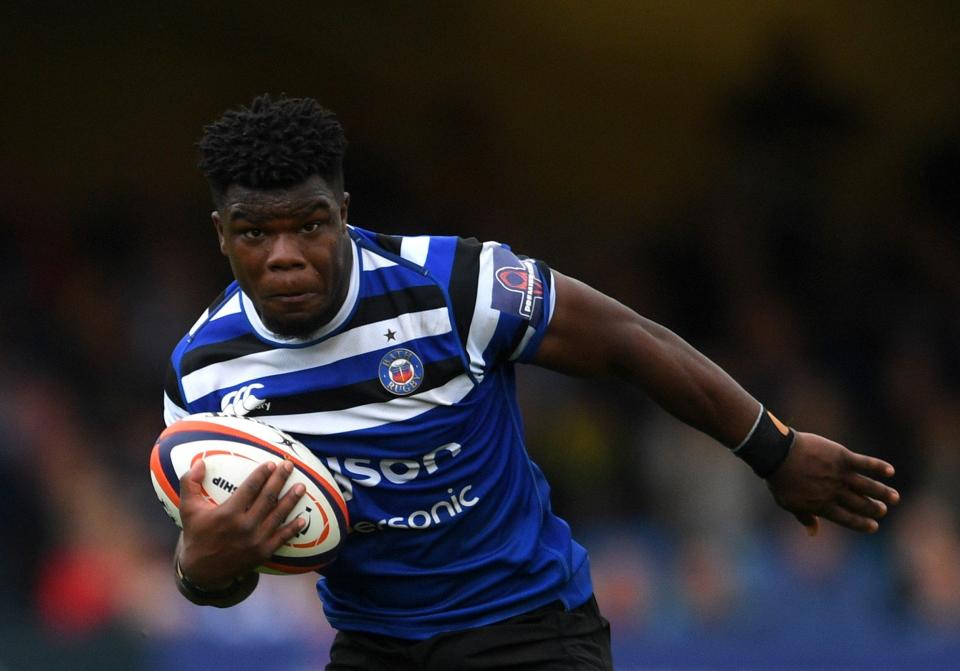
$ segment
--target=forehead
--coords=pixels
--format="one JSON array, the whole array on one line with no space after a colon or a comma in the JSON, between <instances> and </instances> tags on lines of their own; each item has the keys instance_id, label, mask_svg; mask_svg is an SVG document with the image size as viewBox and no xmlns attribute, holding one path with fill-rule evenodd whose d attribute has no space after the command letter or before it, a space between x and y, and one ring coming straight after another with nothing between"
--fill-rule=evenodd
<instances>
[{"instance_id":1,"label":"forehead","mask_svg":"<svg viewBox=\"0 0 960 671\"><path fill-rule=\"evenodd\" d=\"M248 218L265 219L295 217L308 214L319 209L333 209L338 206L340 199L335 189L321 177L314 176L294 186L274 189L258 189L235 185L228 188L224 195L220 210L221 216L226 219Z\"/></svg>"}]
</instances>

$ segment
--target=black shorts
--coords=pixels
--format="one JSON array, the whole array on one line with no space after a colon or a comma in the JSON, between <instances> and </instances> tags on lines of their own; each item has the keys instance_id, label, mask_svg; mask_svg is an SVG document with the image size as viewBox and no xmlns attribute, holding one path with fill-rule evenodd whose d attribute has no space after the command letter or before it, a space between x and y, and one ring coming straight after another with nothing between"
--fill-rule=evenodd
<instances>
[{"instance_id":1,"label":"black shorts","mask_svg":"<svg viewBox=\"0 0 960 671\"><path fill-rule=\"evenodd\" d=\"M331 660L325 671L464 671L505 669L521 671L613 671L609 623L600 615L595 598L591 597L586 603L569 611L558 601L533 611L482 627L440 634L425 640L410 640L360 632L340 631L335 637L330 652Z\"/></svg>"}]
</instances>

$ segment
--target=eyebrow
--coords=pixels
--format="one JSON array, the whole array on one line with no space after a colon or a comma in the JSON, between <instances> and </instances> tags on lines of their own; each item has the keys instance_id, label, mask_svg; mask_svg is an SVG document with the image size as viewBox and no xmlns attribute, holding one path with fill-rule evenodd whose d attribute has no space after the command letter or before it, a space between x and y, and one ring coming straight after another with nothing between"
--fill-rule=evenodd
<instances>
[{"instance_id":1,"label":"eyebrow","mask_svg":"<svg viewBox=\"0 0 960 671\"><path fill-rule=\"evenodd\" d=\"M334 206L333 202L327 197L321 197L312 201L303 207L297 209L285 214L285 216L297 217L307 215L320 210L331 211ZM229 221L236 221L242 219L254 224L258 224L276 217L275 215L252 212L242 208L238 207L229 211Z\"/></svg>"}]
</instances>

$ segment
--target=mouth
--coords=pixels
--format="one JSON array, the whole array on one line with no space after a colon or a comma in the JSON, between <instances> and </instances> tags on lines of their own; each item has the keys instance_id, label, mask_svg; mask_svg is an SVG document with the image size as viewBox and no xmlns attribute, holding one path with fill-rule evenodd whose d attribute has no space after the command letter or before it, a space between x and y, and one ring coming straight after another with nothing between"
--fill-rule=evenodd
<instances>
[{"instance_id":1,"label":"mouth","mask_svg":"<svg viewBox=\"0 0 960 671\"><path fill-rule=\"evenodd\" d=\"M317 296L317 292L310 291L302 292L297 292L286 292L271 294L265 297L267 298L265 299L283 304L292 304L301 303L312 299Z\"/></svg>"},{"instance_id":2,"label":"mouth","mask_svg":"<svg viewBox=\"0 0 960 671\"><path fill-rule=\"evenodd\" d=\"M305 300L313 296L316 296L316 293L312 291L304 291L304 292L285 294L276 294L269 296L272 300L279 301L286 303L294 303Z\"/></svg>"}]
</instances>

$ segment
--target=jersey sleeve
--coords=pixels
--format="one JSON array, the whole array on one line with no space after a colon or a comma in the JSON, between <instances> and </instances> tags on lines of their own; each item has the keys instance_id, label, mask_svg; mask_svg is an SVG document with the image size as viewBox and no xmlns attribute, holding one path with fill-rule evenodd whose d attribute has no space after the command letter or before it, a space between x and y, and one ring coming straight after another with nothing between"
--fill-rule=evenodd
<instances>
[{"instance_id":1,"label":"jersey sleeve","mask_svg":"<svg viewBox=\"0 0 960 671\"><path fill-rule=\"evenodd\" d=\"M476 290L474 308L465 343L472 373L478 378L499 364L512 361L527 362L535 353L552 317L554 302L552 273L545 262L517 255L501 243L486 242L479 250L476 266Z\"/></svg>"},{"instance_id":2,"label":"jersey sleeve","mask_svg":"<svg viewBox=\"0 0 960 671\"><path fill-rule=\"evenodd\" d=\"M167 426L188 415L190 413L183 407L185 406L180 389L179 380L173 365L172 361L169 361L167 367L164 384L163 407L163 413L164 421Z\"/></svg>"}]
</instances>

